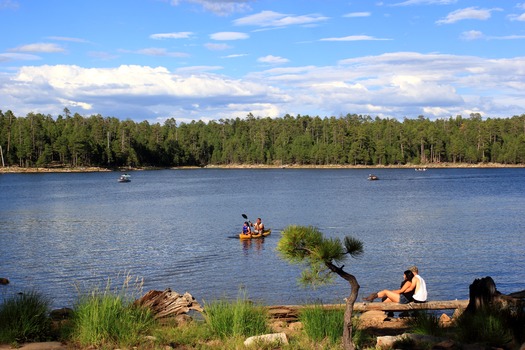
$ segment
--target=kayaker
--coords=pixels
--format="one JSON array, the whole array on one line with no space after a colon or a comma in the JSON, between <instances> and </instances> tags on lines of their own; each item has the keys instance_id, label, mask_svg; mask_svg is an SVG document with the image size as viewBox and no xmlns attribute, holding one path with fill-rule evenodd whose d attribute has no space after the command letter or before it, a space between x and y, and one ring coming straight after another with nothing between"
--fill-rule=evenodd
<instances>
[{"instance_id":1,"label":"kayaker","mask_svg":"<svg viewBox=\"0 0 525 350\"><path fill-rule=\"evenodd\" d=\"M262 222L261 218L257 218L256 223L251 225L254 227L254 233L259 234L259 233L263 233L264 229L264 224Z\"/></svg>"},{"instance_id":2,"label":"kayaker","mask_svg":"<svg viewBox=\"0 0 525 350\"><path fill-rule=\"evenodd\" d=\"M248 222L246 220L243 225L242 232L245 235L251 235L251 230Z\"/></svg>"}]
</instances>

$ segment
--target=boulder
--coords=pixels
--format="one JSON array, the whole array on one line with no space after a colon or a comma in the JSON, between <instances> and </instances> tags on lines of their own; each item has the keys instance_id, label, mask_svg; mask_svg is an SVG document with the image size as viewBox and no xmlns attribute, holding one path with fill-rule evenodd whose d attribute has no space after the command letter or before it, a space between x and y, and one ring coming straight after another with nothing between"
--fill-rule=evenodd
<instances>
[{"instance_id":1,"label":"boulder","mask_svg":"<svg viewBox=\"0 0 525 350\"><path fill-rule=\"evenodd\" d=\"M244 345L248 347L249 346L255 346L263 344L278 344L283 345L288 344L288 339L285 333L271 333L273 334L268 334L256 336L253 336L248 338L244 341Z\"/></svg>"}]
</instances>

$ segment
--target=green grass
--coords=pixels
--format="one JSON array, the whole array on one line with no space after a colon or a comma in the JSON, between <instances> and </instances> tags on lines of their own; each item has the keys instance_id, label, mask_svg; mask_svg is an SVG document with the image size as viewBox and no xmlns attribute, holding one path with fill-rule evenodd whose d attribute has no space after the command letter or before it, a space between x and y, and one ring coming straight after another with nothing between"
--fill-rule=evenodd
<instances>
[{"instance_id":1,"label":"green grass","mask_svg":"<svg viewBox=\"0 0 525 350\"><path fill-rule=\"evenodd\" d=\"M493 347L502 347L513 341L513 334L512 329L508 323L508 316L503 312L496 310L487 310L478 311L472 314L463 314L458 320L456 324L456 334L459 341L466 343L481 343Z\"/></svg>"},{"instance_id":2,"label":"green grass","mask_svg":"<svg viewBox=\"0 0 525 350\"><path fill-rule=\"evenodd\" d=\"M344 310L327 310L323 309L322 305L313 305L315 306L304 308L299 315L299 319L302 323L306 334L313 340L317 341L321 341L327 338L333 343L340 342L343 333L344 319Z\"/></svg>"},{"instance_id":3,"label":"green grass","mask_svg":"<svg viewBox=\"0 0 525 350\"><path fill-rule=\"evenodd\" d=\"M51 335L51 323L49 317L50 300L36 292L27 292L15 296L4 301L0 306L0 343L16 343L25 342L44 341L50 339Z\"/></svg>"},{"instance_id":4,"label":"green grass","mask_svg":"<svg viewBox=\"0 0 525 350\"><path fill-rule=\"evenodd\" d=\"M110 347L131 347L144 341L144 336L150 333L155 326L154 316L149 309L133 306L133 297L129 293L129 279L127 279L121 290L111 290L109 281L104 290L95 289L86 295L80 297L74 309L74 314L69 336L72 341L83 346Z\"/></svg>"},{"instance_id":5,"label":"green grass","mask_svg":"<svg viewBox=\"0 0 525 350\"><path fill-rule=\"evenodd\" d=\"M438 337L443 335L445 332L444 328L440 325L439 321L439 317L434 314L427 312L423 311L419 311L414 313L414 317L409 319L408 324L410 326L412 333L419 334L430 335Z\"/></svg>"},{"instance_id":6,"label":"green grass","mask_svg":"<svg viewBox=\"0 0 525 350\"><path fill-rule=\"evenodd\" d=\"M238 297L236 301L232 302L224 300L217 300L205 305L205 320L212 333L222 339L229 337L243 337L263 334L269 331L268 322L268 317L266 309L262 306L255 305L246 299L245 295Z\"/></svg>"}]
</instances>

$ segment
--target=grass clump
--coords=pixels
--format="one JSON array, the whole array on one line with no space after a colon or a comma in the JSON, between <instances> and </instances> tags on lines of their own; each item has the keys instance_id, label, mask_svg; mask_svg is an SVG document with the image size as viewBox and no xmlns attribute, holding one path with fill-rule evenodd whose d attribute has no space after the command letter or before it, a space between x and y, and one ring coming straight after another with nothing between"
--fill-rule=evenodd
<instances>
[{"instance_id":1,"label":"grass clump","mask_svg":"<svg viewBox=\"0 0 525 350\"><path fill-rule=\"evenodd\" d=\"M222 339L229 337L235 337L259 335L268 332L269 328L267 323L268 317L266 309L262 306L255 305L246 299L244 295L239 297L233 302L222 300L215 301L205 306L205 320L213 334Z\"/></svg>"},{"instance_id":2,"label":"grass clump","mask_svg":"<svg viewBox=\"0 0 525 350\"><path fill-rule=\"evenodd\" d=\"M499 347L504 346L513 341L513 334L512 330L515 325L515 321L506 312L499 310L486 309L477 311L474 313L463 313L456 323L456 334L459 341L466 343L478 343L485 344L492 347Z\"/></svg>"},{"instance_id":3,"label":"grass clump","mask_svg":"<svg viewBox=\"0 0 525 350\"><path fill-rule=\"evenodd\" d=\"M324 342L329 343L322 347L326 349L333 348L337 348L341 345L344 323L344 309L326 309L321 305L315 304L300 310L299 319L303 325L303 329L307 336L307 338L317 344ZM352 328L352 339L357 348L363 348L371 342L370 336L358 327L358 317L354 317Z\"/></svg>"},{"instance_id":4,"label":"grass clump","mask_svg":"<svg viewBox=\"0 0 525 350\"><path fill-rule=\"evenodd\" d=\"M27 292L15 296L4 301L0 308L0 343L15 343L37 341L44 341L49 339L51 335L51 323L49 317L50 300L36 292Z\"/></svg>"},{"instance_id":5,"label":"grass clump","mask_svg":"<svg viewBox=\"0 0 525 350\"><path fill-rule=\"evenodd\" d=\"M148 309L134 306L132 299L127 293L127 285L128 279L121 291L111 291L109 282L104 290L95 289L87 295L80 297L75 307L70 337L72 341L76 342L83 346L110 347L130 347L141 343L145 335L152 330L155 325L154 314Z\"/></svg>"},{"instance_id":6,"label":"grass clump","mask_svg":"<svg viewBox=\"0 0 525 350\"><path fill-rule=\"evenodd\" d=\"M444 335L445 331L443 327L441 326L439 321L439 317L434 314L427 312L419 311L414 313L413 317L409 318L408 324L412 332L416 334L430 335L438 337Z\"/></svg>"},{"instance_id":7,"label":"grass clump","mask_svg":"<svg viewBox=\"0 0 525 350\"><path fill-rule=\"evenodd\" d=\"M299 315L299 319L303 325L305 333L313 340L320 341L327 339L332 343L340 342L343 333L344 319L344 310L326 310L320 305L314 305L311 307L307 307L302 310Z\"/></svg>"}]
</instances>

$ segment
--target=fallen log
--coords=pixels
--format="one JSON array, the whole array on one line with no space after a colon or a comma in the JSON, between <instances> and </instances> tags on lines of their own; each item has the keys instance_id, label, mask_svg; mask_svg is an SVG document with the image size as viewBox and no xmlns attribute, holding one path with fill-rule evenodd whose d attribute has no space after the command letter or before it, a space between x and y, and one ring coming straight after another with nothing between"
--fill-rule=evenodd
<instances>
[{"instance_id":1,"label":"fallen log","mask_svg":"<svg viewBox=\"0 0 525 350\"><path fill-rule=\"evenodd\" d=\"M167 290L161 291L152 290L148 292L142 297L134 302L134 305L146 307L152 310L156 319L178 316L182 314L186 314L191 310L202 312L204 310L192 295L186 292L184 295L172 291L168 288Z\"/></svg>"},{"instance_id":2,"label":"fallen log","mask_svg":"<svg viewBox=\"0 0 525 350\"><path fill-rule=\"evenodd\" d=\"M402 311L425 310L446 310L465 309L468 304L469 300L452 300L448 301L431 301L423 303L411 303L407 304L391 303L386 303L378 302L374 303L366 302L367 303L359 302L354 304L354 311L358 312L362 312L374 310L387 311ZM297 319L301 309L313 306L311 305L282 305L280 306L271 306L267 308L270 317L280 319L284 321L289 321ZM324 304L319 306L326 310L335 309L339 309L343 310L345 308L345 304Z\"/></svg>"}]
</instances>

